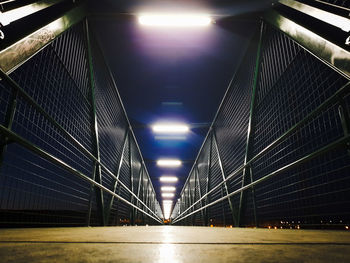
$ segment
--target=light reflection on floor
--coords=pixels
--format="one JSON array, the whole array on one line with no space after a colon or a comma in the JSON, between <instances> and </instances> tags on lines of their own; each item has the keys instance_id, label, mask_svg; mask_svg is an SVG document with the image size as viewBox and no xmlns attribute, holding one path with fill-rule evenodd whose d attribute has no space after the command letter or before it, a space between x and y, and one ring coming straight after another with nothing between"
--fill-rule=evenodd
<instances>
[{"instance_id":1,"label":"light reflection on floor","mask_svg":"<svg viewBox=\"0 0 350 263\"><path fill-rule=\"evenodd\" d=\"M176 250L176 246L172 243L175 241L173 237L174 233L173 231L174 229L170 226L166 226L162 228L162 243L164 244L159 245L159 258L157 262L162 263L180 263L179 259L179 255L177 255Z\"/></svg>"},{"instance_id":2,"label":"light reflection on floor","mask_svg":"<svg viewBox=\"0 0 350 263\"><path fill-rule=\"evenodd\" d=\"M159 258L157 262L162 263L180 263L178 256L177 254L176 256L176 249L175 245L171 244L163 244L159 246Z\"/></svg>"}]
</instances>

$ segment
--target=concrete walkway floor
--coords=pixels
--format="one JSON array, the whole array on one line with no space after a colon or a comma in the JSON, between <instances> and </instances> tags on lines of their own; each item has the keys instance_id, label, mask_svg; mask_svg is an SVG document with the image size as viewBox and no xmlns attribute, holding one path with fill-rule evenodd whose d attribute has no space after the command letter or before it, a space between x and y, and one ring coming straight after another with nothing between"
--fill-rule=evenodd
<instances>
[{"instance_id":1,"label":"concrete walkway floor","mask_svg":"<svg viewBox=\"0 0 350 263\"><path fill-rule=\"evenodd\" d=\"M293 263L306 262L337 262L350 262L350 231L331 231L268 229L218 228L166 226L154 226L146 227L137 226L138 227L52 228L22 229L0 229L0 262L116 262L151 262L172 263L189 262L193 263L202 262L289 262Z\"/></svg>"}]
</instances>

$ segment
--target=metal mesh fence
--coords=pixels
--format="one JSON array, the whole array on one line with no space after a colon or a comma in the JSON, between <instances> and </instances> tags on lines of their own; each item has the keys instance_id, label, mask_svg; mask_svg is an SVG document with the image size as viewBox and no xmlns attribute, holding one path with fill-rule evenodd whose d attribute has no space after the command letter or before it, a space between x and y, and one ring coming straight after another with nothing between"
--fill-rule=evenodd
<instances>
[{"instance_id":1,"label":"metal mesh fence","mask_svg":"<svg viewBox=\"0 0 350 263\"><path fill-rule=\"evenodd\" d=\"M196 224L223 226L253 226L289 228L314 227L341 228L350 222L349 200L350 196L350 158L348 146L349 142L349 107L350 87L348 79L322 62L287 36L267 24L263 23L261 30L252 40L238 70L235 74L193 168L198 167L198 178L210 184L192 204L178 205L182 208L172 215L173 224L188 224L188 218L201 213L205 214L203 220L198 220ZM202 160L208 160L208 171L199 170ZM186 199L186 191L182 191L180 200ZM191 187L187 182L184 189Z\"/></svg>"},{"instance_id":2,"label":"metal mesh fence","mask_svg":"<svg viewBox=\"0 0 350 263\"><path fill-rule=\"evenodd\" d=\"M160 222L161 213L150 180L128 121L112 76L97 42L84 21L77 24L68 30L14 71L8 76L1 71L0 93L0 226L71 225L103 225L134 224L136 211L138 211L138 224ZM140 190L146 183L148 188L147 192ZM143 178L140 182L141 168Z\"/></svg>"}]
</instances>

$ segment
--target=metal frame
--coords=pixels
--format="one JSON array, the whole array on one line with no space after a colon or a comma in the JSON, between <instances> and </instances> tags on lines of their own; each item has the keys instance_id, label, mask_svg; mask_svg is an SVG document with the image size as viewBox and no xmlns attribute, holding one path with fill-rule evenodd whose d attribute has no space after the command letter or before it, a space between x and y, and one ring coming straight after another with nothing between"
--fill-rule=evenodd
<instances>
[{"instance_id":1,"label":"metal frame","mask_svg":"<svg viewBox=\"0 0 350 263\"><path fill-rule=\"evenodd\" d=\"M106 67L113 83L119 101L124 115L129 127L125 134L123 149L119 162L119 168L115 175L100 161L97 118L96 114L94 73L90 41L90 35L87 18L85 20L84 28L86 34L87 56L89 76L91 113L91 130L94 148L93 154L88 150L70 134L15 82L2 70L0 70L0 78L11 87L11 100L8 109L5 126L1 125L0 130L0 135L4 139L1 145L1 159L5 151L6 145L11 142L19 144L36 154L86 181L91 185L86 218L86 224L89 225L90 221L92 206L92 193L94 188L97 196L97 202L101 225L108 224L110 211L114 198L123 202L132 207L132 221L134 221L135 211L140 211L142 215L152 219L156 222L163 223L162 219L155 212L157 202L154 198L148 202L149 195L155 192L134 134L132 130L119 94L115 84L114 79L107 64ZM47 120L71 143L82 153L93 162L93 170L91 176L86 175L32 143L11 131L11 127L12 121L16 112L16 99L19 95L23 99L38 111ZM141 200L138 195L139 191L136 195L134 189L130 189L119 179L120 169L124 156L125 148L128 140L130 145L132 139L135 143L137 152L141 158L141 163L140 176L145 177L148 185L147 192L152 191L147 196L147 202L145 199ZM35 43L35 47L27 50L26 56L22 56L20 52L12 62L11 67L7 66L5 68L7 72L13 71L17 67L43 48L61 33L82 19L84 13L82 13L84 6L80 6L70 11L65 15L46 26L40 29L28 37L32 37L36 34L40 34L57 23L61 23L62 27L56 27L49 39L39 43ZM2 58L7 56L12 52L26 44L27 39L23 39L9 48L0 52L0 57ZM102 185L102 171L115 180L113 191ZM131 195L131 202L116 193L116 190L120 192L121 186ZM111 200L106 208L103 198L103 193L107 193L111 195ZM133 158L130 158L130 170L132 167ZM133 180L133 174L130 172L131 180ZM141 184L140 180L139 189Z\"/></svg>"},{"instance_id":2,"label":"metal frame","mask_svg":"<svg viewBox=\"0 0 350 263\"><path fill-rule=\"evenodd\" d=\"M199 212L207 211L207 208L227 199L230 204L231 197L235 195L240 195L238 218L233 220L236 226L241 226L245 205L245 191L250 190L252 194L252 201L255 225L258 226L258 220L255 196L255 186L260 183L293 168L298 166L338 147L347 147L350 156L350 117L347 111L344 96L350 93L350 82L343 86L332 96L327 99L303 119L291 127L278 138L254 156L252 156L251 149L251 135L254 130L254 120L255 96L257 88L259 72L263 33L263 22L260 28L253 82L252 91L250 102L249 122L247 132L246 148L243 165L238 168L226 177L221 163L220 150L216 142L214 126L221 108L226 99L229 90L234 77L233 77L225 94L203 143L198 153L190 174L197 166L198 159L203 150L204 145L214 138L219 160L220 167L223 177L223 181L209 189L192 204L181 209L181 212L173 218L172 223L175 224ZM254 181L254 172L252 166L253 162L270 152L278 146L292 134L298 130L305 124L327 107L334 103L339 104L338 111L344 133L343 137L307 155L276 170L265 175L261 178ZM277 9L270 9L264 16L264 20L294 40L298 43L314 56L349 80L350 78L350 53L346 50L321 36L317 35L306 27L294 21L278 12ZM234 191L214 201L209 200L210 194L219 189L227 188L227 182L240 174L243 173L241 187ZM292 0L281 0L280 3L300 12L305 11L305 5ZM202 200L208 200L207 203L194 211L193 210L198 203L202 204ZM186 198L184 190L188 184L189 176L181 193L181 197ZM235 214L232 205L230 205L231 212L234 217ZM206 224L208 224L209 216L206 212ZM323 22L332 24L332 20L323 21ZM207 187L209 187L210 171L208 177L208 183Z\"/></svg>"},{"instance_id":3,"label":"metal frame","mask_svg":"<svg viewBox=\"0 0 350 263\"><path fill-rule=\"evenodd\" d=\"M323 62L328 65L348 79L350 79L350 52L328 40L323 37L318 35L302 25L288 18L277 11L272 9L264 15L264 19L269 23L296 41L308 51Z\"/></svg>"},{"instance_id":4,"label":"metal frame","mask_svg":"<svg viewBox=\"0 0 350 263\"><path fill-rule=\"evenodd\" d=\"M123 162L125 149L128 141L129 136L129 132L128 130L125 132L123 146L121 156L119 162L117 173L115 181L113 188L113 192L116 192L118 184L119 178L120 173ZM114 196L112 196L107 207L105 212L105 216L107 219L108 221L110 214L110 213L114 200Z\"/></svg>"},{"instance_id":5,"label":"metal frame","mask_svg":"<svg viewBox=\"0 0 350 263\"><path fill-rule=\"evenodd\" d=\"M225 181L226 177L222 163L220 154L219 149L217 143L216 135L215 130L216 129L213 129L212 136L212 140L214 141L215 147L216 153L217 151L219 165L223 180ZM235 214L231 198L228 198L229 205L234 224L237 225L238 225L238 223ZM227 182L224 182L224 187L226 192L226 196L229 192L227 185Z\"/></svg>"},{"instance_id":6,"label":"metal frame","mask_svg":"<svg viewBox=\"0 0 350 263\"><path fill-rule=\"evenodd\" d=\"M257 87L258 81L260 61L261 54L261 50L263 35L263 23L261 23L258 43L257 50L256 61L255 65L253 83L251 99L249 118L247 133L246 148L244 160L244 164L245 166L250 158L251 154L251 144L252 136L254 128L254 115L256 100ZM240 226L242 217L245 195L245 191L241 191L240 199L237 219L236 226ZM242 181L242 189L247 183L247 179L249 175L252 183L253 177L250 173L251 167L248 167L243 170ZM256 210L254 209L255 219L256 217ZM257 221L254 222L257 224Z\"/></svg>"},{"instance_id":7,"label":"metal frame","mask_svg":"<svg viewBox=\"0 0 350 263\"><path fill-rule=\"evenodd\" d=\"M92 60L92 55L90 39L89 27L87 19L85 20L86 38L87 47L88 65L89 63L90 89L91 93L90 98L90 102L92 106L91 119L91 129L93 141L94 149L94 154L97 160L98 161L94 161L92 177L97 183L102 184L102 179L101 168L99 164L100 162L100 152L98 127L96 109L94 72ZM104 208L104 202L102 190L98 188L95 188L97 204L98 208L101 225L106 225L106 220ZM91 211L91 208L88 209Z\"/></svg>"},{"instance_id":8,"label":"metal frame","mask_svg":"<svg viewBox=\"0 0 350 263\"><path fill-rule=\"evenodd\" d=\"M342 99L345 95L350 93L350 82L342 87L334 94L325 101L303 119L293 126L274 141L250 159L244 164L226 177L227 178L215 186L198 200L188 207L179 215L172 220L173 225L174 224L186 218L191 215L229 198L234 195L239 194L244 191L250 189L260 183L290 169L298 166L338 147L349 147L350 142L350 138L349 134L345 132L343 137L307 155L268 174L261 178L243 186L240 189L236 190L221 198L209 203L202 207L194 211L187 213L193 207L220 187L225 183L239 174L251 166L252 163L278 146L290 135L301 128L306 123L328 106L336 102L341 103Z\"/></svg>"}]
</instances>

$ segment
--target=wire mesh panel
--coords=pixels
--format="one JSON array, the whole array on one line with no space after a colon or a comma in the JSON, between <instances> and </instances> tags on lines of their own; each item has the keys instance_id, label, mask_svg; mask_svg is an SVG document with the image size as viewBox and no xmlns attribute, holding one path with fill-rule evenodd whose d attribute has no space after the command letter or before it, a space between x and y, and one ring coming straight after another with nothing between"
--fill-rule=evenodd
<instances>
[{"instance_id":1,"label":"wire mesh panel","mask_svg":"<svg viewBox=\"0 0 350 263\"><path fill-rule=\"evenodd\" d=\"M260 81L257 91L253 153L256 154L275 140L314 110L348 81L338 73L327 66L275 29L266 26L264 34L264 42L262 55ZM256 187L256 194L258 218L264 224L270 224L279 222L294 222L300 224L320 224L324 222L340 223L349 219L349 210L343 208L350 206L348 202L349 186L349 156L344 149L337 149L306 163ZM334 102L292 134L270 153L259 159L253 164L253 176L256 180L329 144L345 135L338 112L339 103Z\"/></svg>"},{"instance_id":2,"label":"wire mesh panel","mask_svg":"<svg viewBox=\"0 0 350 263\"><path fill-rule=\"evenodd\" d=\"M10 144L4 152L4 158L1 167L1 189L2 211L1 224L6 225L27 223L32 224L86 224L90 192L89 184L53 165L43 159L15 144ZM79 141L86 149L91 150L90 113L91 107L86 90L87 76L84 70L78 78L69 71L67 67L75 67L77 62L83 68L87 68L85 52L83 24L79 24L60 37L16 70L10 75L35 102L43 109L65 130ZM30 103L27 98L21 95L17 95L17 103L12 125L12 130L27 140L91 177L92 162L41 112ZM69 61L65 58L69 55L63 51L57 52L58 45L63 42L73 50L76 55L76 61ZM16 92L3 83L0 88L9 92ZM7 97L2 95L2 99ZM18 202L22 203L19 207Z\"/></svg>"},{"instance_id":3,"label":"wire mesh panel","mask_svg":"<svg viewBox=\"0 0 350 263\"><path fill-rule=\"evenodd\" d=\"M208 188L202 193L203 198L197 197L193 205L185 202L178 213L173 214L173 222L179 224L187 224L189 217L205 211L207 217L204 223L216 225L259 226L288 228L313 227L341 228L350 223L350 172L349 136L350 122L350 84L348 79L327 65L291 39L276 29L264 23L259 34L254 37L240 66L231 82L208 136L199 154L194 167L202 160L208 160L210 168L207 173L199 173L203 180L209 182ZM214 136L214 147L208 148L212 132ZM181 197L186 199L188 180ZM207 201L204 208L199 207L198 202ZM220 160L223 166L220 170Z\"/></svg>"},{"instance_id":4,"label":"wire mesh panel","mask_svg":"<svg viewBox=\"0 0 350 263\"><path fill-rule=\"evenodd\" d=\"M92 35L88 33L87 22L83 21L73 26L9 75L1 72L0 91L1 96L0 119L0 226L24 225L99 225L134 224L135 208L148 219L148 223L160 222L158 207L153 189L139 151L113 79L97 42ZM137 191L141 169L145 170L145 178L147 182L148 204L140 202L142 191Z\"/></svg>"}]
</instances>

